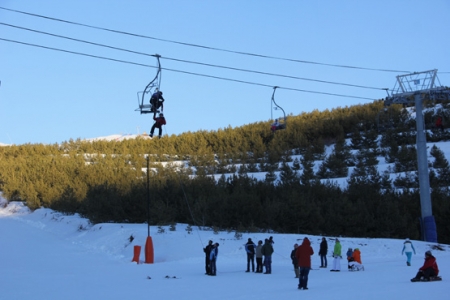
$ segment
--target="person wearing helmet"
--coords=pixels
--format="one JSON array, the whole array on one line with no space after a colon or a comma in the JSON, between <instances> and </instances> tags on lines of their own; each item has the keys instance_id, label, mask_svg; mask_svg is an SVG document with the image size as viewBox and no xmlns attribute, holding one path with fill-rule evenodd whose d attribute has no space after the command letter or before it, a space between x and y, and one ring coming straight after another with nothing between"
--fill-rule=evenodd
<instances>
[{"instance_id":1,"label":"person wearing helmet","mask_svg":"<svg viewBox=\"0 0 450 300\"><path fill-rule=\"evenodd\" d=\"M159 130L159 138L161 138L162 134L162 126L165 125L166 125L166 121L162 112L161 114L160 112L159 117L156 117L156 113L155 111L153 118L155 122L152 127L149 136L152 137L153 137L154 132L155 128L158 128Z\"/></svg>"},{"instance_id":2,"label":"person wearing helmet","mask_svg":"<svg viewBox=\"0 0 450 300\"><path fill-rule=\"evenodd\" d=\"M155 93L152 94L150 101L151 105L152 105L151 110L153 112L159 112L159 108L161 107L161 111L163 111L163 102L165 101L163 97L162 96L163 92L159 90L156 90Z\"/></svg>"}]
</instances>

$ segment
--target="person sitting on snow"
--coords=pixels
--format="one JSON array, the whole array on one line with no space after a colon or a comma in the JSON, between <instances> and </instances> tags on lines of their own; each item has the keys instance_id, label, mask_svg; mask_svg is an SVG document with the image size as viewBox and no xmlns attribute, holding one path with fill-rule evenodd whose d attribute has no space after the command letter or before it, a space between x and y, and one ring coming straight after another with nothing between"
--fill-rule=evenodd
<instances>
[{"instance_id":1,"label":"person sitting on snow","mask_svg":"<svg viewBox=\"0 0 450 300\"><path fill-rule=\"evenodd\" d=\"M364 266L362 264L361 257L361 253L359 249L360 248L355 248L355 250L353 251L351 259L349 261L349 266L351 270L355 271L359 271L364 270Z\"/></svg>"},{"instance_id":2,"label":"person sitting on snow","mask_svg":"<svg viewBox=\"0 0 450 300\"><path fill-rule=\"evenodd\" d=\"M438 276L439 272L438 266L436 262L436 259L432 254L429 250L425 252L425 260L424 264L419 270L415 277L411 279L411 282L422 281L429 281L434 279Z\"/></svg>"},{"instance_id":3,"label":"person sitting on snow","mask_svg":"<svg viewBox=\"0 0 450 300\"><path fill-rule=\"evenodd\" d=\"M354 261L353 256L353 250L352 248L348 248L348 251L346 253L348 263L348 267L349 271L351 269L350 262L353 261Z\"/></svg>"}]
</instances>

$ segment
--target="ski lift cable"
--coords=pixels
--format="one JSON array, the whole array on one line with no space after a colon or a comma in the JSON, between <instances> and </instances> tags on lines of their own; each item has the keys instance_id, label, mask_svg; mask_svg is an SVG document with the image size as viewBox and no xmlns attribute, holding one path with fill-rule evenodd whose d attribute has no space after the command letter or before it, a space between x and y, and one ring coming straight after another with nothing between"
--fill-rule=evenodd
<instances>
[{"instance_id":1,"label":"ski lift cable","mask_svg":"<svg viewBox=\"0 0 450 300\"><path fill-rule=\"evenodd\" d=\"M8 11L46 19L50 20L84 27L126 35L142 38L150 39L159 41L164 42L177 44L187 46L200 48L210 50L225 52L242 55L264 58L269 59L280 60L298 63L319 65L326 66L362 70L386 72L405 73L411 73L410 71L373 68L362 67L345 65L324 63L311 61L286 58L238 51L230 50L219 48L195 44L159 38L133 33L117 30L102 27L71 21L61 19L37 14L27 12L3 7L0 6L0 9Z\"/></svg>"},{"instance_id":2,"label":"ski lift cable","mask_svg":"<svg viewBox=\"0 0 450 300\"><path fill-rule=\"evenodd\" d=\"M157 68L157 67L145 64L111 58L95 55L84 53L61 49L40 45L29 43L8 39L1 38L0 36L0 40L3 41L9 42L51 50L58 51L71 54L78 55L100 59L123 63L135 65L144 67ZM160 68L163 70L180 73L197 76L211 78L221 80L236 82L245 84L254 85L273 88L273 85L271 85L228 78L210 75L192 72L180 70L165 68ZM306 90L294 88L278 86L280 87L278 88L293 91L326 95L333 96L360 99L373 101L377 99L372 98L356 96L340 94L323 92Z\"/></svg>"},{"instance_id":3,"label":"ski lift cable","mask_svg":"<svg viewBox=\"0 0 450 300\"><path fill-rule=\"evenodd\" d=\"M385 90L385 88L380 88L353 84L336 82L309 78L300 77L288 75L265 72L259 71L219 65L199 62L167 57L160 57L163 59L186 63L194 64L211 67L232 70L236 71L252 73L264 75L282 77L292 79L307 81L317 82L327 84L339 85L352 87L369 89L378 90ZM2 22L0 22L0 25L12 27L18 29L24 30L46 35L88 44L111 49L140 55L151 56L156 56L147 53L126 49L108 45L70 37L46 32L24 27L14 25Z\"/></svg>"}]
</instances>

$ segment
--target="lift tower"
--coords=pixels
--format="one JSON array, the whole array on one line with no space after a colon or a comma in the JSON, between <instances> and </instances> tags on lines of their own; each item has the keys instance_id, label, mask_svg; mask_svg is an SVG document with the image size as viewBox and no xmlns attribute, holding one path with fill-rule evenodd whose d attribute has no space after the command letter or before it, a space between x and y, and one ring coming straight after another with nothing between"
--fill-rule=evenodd
<instances>
[{"instance_id":1,"label":"lift tower","mask_svg":"<svg viewBox=\"0 0 450 300\"><path fill-rule=\"evenodd\" d=\"M426 134L425 130L423 112L423 100L440 101L448 101L450 97L450 88L441 86L437 74L437 69L428 71L416 72L410 74L397 76L397 80L391 95L386 98L384 102L385 107L394 104L415 105L416 113L416 124L417 134L416 138L417 156L419 183L420 193L422 234L424 241L433 242L437 242L437 233L435 220L432 213L431 194L429 179L426 142Z\"/></svg>"}]
</instances>

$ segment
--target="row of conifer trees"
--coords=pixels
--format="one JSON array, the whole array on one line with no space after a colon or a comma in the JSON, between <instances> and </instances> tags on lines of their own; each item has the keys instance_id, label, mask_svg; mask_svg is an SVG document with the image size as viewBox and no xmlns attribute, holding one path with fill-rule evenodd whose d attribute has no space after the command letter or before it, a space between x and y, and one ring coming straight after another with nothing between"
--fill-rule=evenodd
<instances>
[{"instance_id":1,"label":"row of conifer trees","mask_svg":"<svg viewBox=\"0 0 450 300\"><path fill-rule=\"evenodd\" d=\"M186 223L223 229L265 231L373 237L420 238L420 204L415 160L414 125L408 117L408 111L399 106L391 107L387 121L381 101L371 104L292 116L288 120L288 129L271 134L268 121L241 127L181 134L158 140L135 139L118 142L72 140L54 145L30 144L0 148L0 189L8 200L25 201L30 208L49 207L68 214L78 213L94 222L146 222L150 211L150 224ZM450 212L448 163L439 148L433 147L434 160L430 162L433 208L438 228L438 239L443 242L450 242L450 222L447 217ZM388 172L380 173L376 167L381 156L393 166ZM435 132L428 136L428 140L444 140L449 138L446 132ZM251 176L257 172L267 172L263 180L256 180ZM335 183L332 178L347 178L344 187ZM333 152L325 156L325 146L335 144ZM178 161L188 161L181 167ZM147 179L147 162L150 170ZM433 117L425 115L432 123ZM292 155L302 155L293 160ZM318 168L313 167L320 160Z\"/></svg>"}]
</instances>

